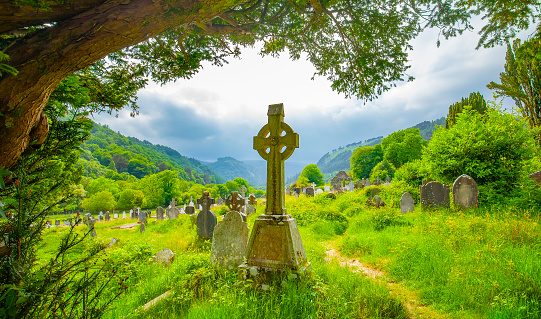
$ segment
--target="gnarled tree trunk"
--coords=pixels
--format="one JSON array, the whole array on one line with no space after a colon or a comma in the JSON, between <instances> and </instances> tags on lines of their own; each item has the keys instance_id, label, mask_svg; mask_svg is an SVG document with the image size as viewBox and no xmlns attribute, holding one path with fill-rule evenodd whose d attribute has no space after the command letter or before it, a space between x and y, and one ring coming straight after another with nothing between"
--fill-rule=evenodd
<instances>
[{"instance_id":1,"label":"gnarled tree trunk","mask_svg":"<svg viewBox=\"0 0 541 319\"><path fill-rule=\"evenodd\" d=\"M51 93L61 80L74 72L87 66L111 53L140 42L164 32L168 29L208 21L235 4L236 0L227 1L213 0L209 1L193 0L170 1L164 0L67 0L65 5L52 5L51 10L42 13L38 16L12 17L12 28L56 21L55 25L36 32L27 37L18 40L4 51L12 58L8 63L19 71L19 75L4 75L0 80L0 123L0 167L10 168L29 144L42 140L47 130L42 111ZM9 4L5 0L0 0L1 22L18 12L25 14L36 9Z\"/></svg>"}]
</instances>

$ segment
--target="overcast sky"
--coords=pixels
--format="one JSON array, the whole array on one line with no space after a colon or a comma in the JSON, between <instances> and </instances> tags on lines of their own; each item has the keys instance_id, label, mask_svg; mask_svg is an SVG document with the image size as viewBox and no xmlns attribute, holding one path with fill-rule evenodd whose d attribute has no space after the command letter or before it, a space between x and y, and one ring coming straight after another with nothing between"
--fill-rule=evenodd
<instances>
[{"instance_id":1,"label":"overcast sky","mask_svg":"<svg viewBox=\"0 0 541 319\"><path fill-rule=\"evenodd\" d=\"M442 40L440 48L436 48L437 32L430 30L420 35L413 43L414 51L410 52L411 67L407 72L416 78L414 82L405 83L385 93L374 101L365 103L355 99L347 99L342 95L332 91L329 82L324 78L311 79L316 69L306 60L291 61L286 54L276 58L259 56L256 49L244 49L240 60L232 59L229 64L219 67L206 64L202 70L190 80L181 80L162 86L152 84L139 92L140 115L131 119L128 109L121 111L117 117L105 114L97 115L94 120L126 135L171 147L183 155L205 161L214 161L220 157L230 156L240 160L261 159L253 148L253 137L267 121L266 113L269 104L284 103L285 120L300 137L300 146L288 160L307 164L316 162L326 153L341 146L379 136L383 136L426 120L434 120L447 114L449 105L478 90L488 99L492 99L492 92L485 87L491 81L499 81L499 73L503 71L506 49L502 47L475 50L478 39L477 33L470 33L448 40ZM511 101L505 101L505 105L512 105Z\"/></svg>"}]
</instances>

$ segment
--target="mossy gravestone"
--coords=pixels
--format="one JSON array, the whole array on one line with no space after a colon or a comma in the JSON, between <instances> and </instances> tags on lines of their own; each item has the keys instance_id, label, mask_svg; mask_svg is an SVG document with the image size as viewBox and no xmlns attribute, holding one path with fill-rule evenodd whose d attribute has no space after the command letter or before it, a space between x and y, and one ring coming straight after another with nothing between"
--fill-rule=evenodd
<instances>
[{"instance_id":1,"label":"mossy gravestone","mask_svg":"<svg viewBox=\"0 0 541 319\"><path fill-rule=\"evenodd\" d=\"M454 181L452 190L453 194L453 201L455 206L460 208L478 207L478 188L477 184L473 178L465 174L463 174Z\"/></svg>"},{"instance_id":2,"label":"mossy gravestone","mask_svg":"<svg viewBox=\"0 0 541 319\"><path fill-rule=\"evenodd\" d=\"M222 221L216 225L214 229L212 243L210 262L225 268L234 269L244 262L249 234L249 229L247 224L243 219L239 212L241 201L235 200L229 203L230 211L224 217ZM239 197L237 191L230 194L235 198Z\"/></svg>"},{"instance_id":3,"label":"mossy gravestone","mask_svg":"<svg viewBox=\"0 0 541 319\"><path fill-rule=\"evenodd\" d=\"M299 271L306 265L307 261L305 252L295 219L290 215L286 214L285 203L284 161L291 156L295 148L299 147L299 135L294 133L290 126L283 122L284 114L283 104L269 105L268 112L268 121L254 138L254 148L267 163L267 196L265 214L260 215L255 222L253 228L248 245L246 258L248 270L240 273L255 275L261 271L286 270Z\"/></svg>"},{"instance_id":4,"label":"mossy gravestone","mask_svg":"<svg viewBox=\"0 0 541 319\"><path fill-rule=\"evenodd\" d=\"M400 209L401 213L406 213L415 211L414 210L414 201L412 196L409 192L405 192L401 197L400 202Z\"/></svg>"},{"instance_id":5,"label":"mossy gravestone","mask_svg":"<svg viewBox=\"0 0 541 319\"><path fill-rule=\"evenodd\" d=\"M449 186L438 182L432 181L420 186L420 190L421 206L424 209L436 207L449 207L450 202L449 195Z\"/></svg>"},{"instance_id":6,"label":"mossy gravestone","mask_svg":"<svg viewBox=\"0 0 541 319\"><path fill-rule=\"evenodd\" d=\"M211 205L215 203L214 198L211 198L208 191L204 191L201 198L198 199L197 202L202 208L201 212L197 216L197 232L200 237L206 239L212 239L214 229L217 223L217 218L214 213L210 209Z\"/></svg>"}]
</instances>

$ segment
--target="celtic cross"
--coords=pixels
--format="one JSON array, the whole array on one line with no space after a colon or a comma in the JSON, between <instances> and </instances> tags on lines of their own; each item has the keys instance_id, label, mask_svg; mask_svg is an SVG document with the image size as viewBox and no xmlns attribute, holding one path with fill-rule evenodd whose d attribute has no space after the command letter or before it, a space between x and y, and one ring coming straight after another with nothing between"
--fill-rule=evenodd
<instances>
[{"instance_id":1,"label":"celtic cross","mask_svg":"<svg viewBox=\"0 0 541 319\"><path fill-rule=\"evenodd\" d=\"M268 112L268 123L262 127L258 134L254 138L254 148L267 163L267 197L265 213L268 215L279 215L286 214L285 204L284 161L291 156L295 148L299 148L299 135L293 131L290 126L283 122L284 115L283 104L269 105Z\"/></svg>"},{"instance_id":2,"label":"celtic cross","mask_svg":"<svg viewBox=\"0 0 541 319\"><path fill-rule=\"evenodd\" d=\"M255 206L257 204L257 200L254 194L251 194L249 197L249 204Z\"/></svg>"},{"instance_id":3,"label":"celtic cross","mask_svg":"<svg viewBox=\"0 0 541 319\"><path fill-rule=\"evenodd\" d=\"M243 197L239 196L238 192L230 192L232 193L226 197L225 203L230 209L232 211L240 211L240 208L245 205L245 200Z\"/></svg>"},{"instance_id":4,"label":"celtic cross","mask_svg":"<svg viewBox=\"0 0 541 319\"><path fill-rule=\"evenodd\" d=\"M211 210L210 209L211 205L215 203L215 199L211 197L210 196L208 191L204 191L201 198L197 199L197 204L201 205L203 211L207 212Z\"/></svg>"}]
</instances>

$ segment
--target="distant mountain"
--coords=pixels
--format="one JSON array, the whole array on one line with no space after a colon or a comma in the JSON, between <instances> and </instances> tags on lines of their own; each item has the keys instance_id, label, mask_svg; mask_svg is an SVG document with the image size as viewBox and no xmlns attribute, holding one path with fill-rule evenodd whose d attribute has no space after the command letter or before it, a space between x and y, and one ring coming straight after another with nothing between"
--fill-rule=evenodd
<instances>
[{"instance_id":1,"label":"distant mountain","mask_svg":"<svg viewBox=\"0 0 541 319\"><path fill-rule=\"evenodd\" d=\"M238 177L243 178L251 185L254 186L265 185L266 183L265 176L260 173L252 166L244 162L235 159L231 157L224 157L222 158L218 158L216 162L211 163L205 162L206 165L210 167L216 172L222 176L226 181L231 181Z\"/></svg>"},{"instance_id":2,"label":"distant mountain","mask_svg":"<svg viewBox=\"0 0 541 319\"><path fill-rule=\"evenodd\" d=\"M82 146L84 151L81 155L81 164L85 171L85 175L94 178L106 174L109 169L119 174L126 173L140 178L167 169L176 169L180 171L179 178L207 184L211 182L222 183L224 179L212 169L195 159L184 156L175 150L166 146L152 144L147 140L142 141L133 137L127 137L104 126L94 123L90 138Z\"/></svg>"},{"instance_id":3,"label":"distant mountain","mask_svg":"<svg viewBox=\"0 0 541 319\"><path fill-rule=\"evenodd\" d=\"M384 136L380 136L359 142L346 145L345 147L340 147L324 155L316 164L323 174L332 175L341 170L350 171L350 157L352 156L352 152L358 147L372 146L380 143ZM443 126L445 123L445 116L433 121L424 121L412 127L414 128L418 128L423 138L428 141L430 140L437 125Z\"/></svg>"},{"instance_id":4,"label":"distant mountain","mask_svg":"<svg viewBox=\"0 0 541 319\"><path fill-rule=\"evenodd\" d=\"M260 186L265 187L266 183L267 163L265 160L245 160L243 161L237 160L231 157L227 157L223 158L219 158L216 162L211 163L209 162L202 162L211 168L227 180L233 180L234 178L239 177L246 179L251 186ZM284 174L286 178L293 176L298 175L306 165L304 163L285 161L285 172Z\"/></svg>"}]
</instances>

